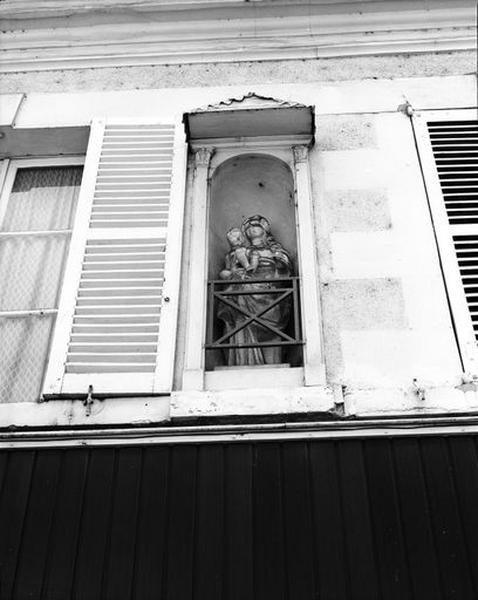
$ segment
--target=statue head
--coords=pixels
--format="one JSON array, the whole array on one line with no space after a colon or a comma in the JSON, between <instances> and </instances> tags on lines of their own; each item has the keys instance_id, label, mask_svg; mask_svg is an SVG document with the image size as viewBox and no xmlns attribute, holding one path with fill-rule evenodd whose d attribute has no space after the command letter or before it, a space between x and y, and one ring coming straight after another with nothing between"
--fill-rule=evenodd
<instances>
[{"instance_id":1,"label":"statue head","mask_svg":"<svg viewBox=\"0 0 478 600\"><path fill-rule=\"evenodd\" d=\"M243 246L247 244L245 237L242 230L237 227L233 227L226 232L226 237L232 249L233 248Z\"/></svg>"},{"instance_id":2,"label":"statue head","mask_svg":"<svg viewBox=\"0 0 478 600\"><path fill-rule=\"evenodd\" d=\"M253 239L262 238L267 238L270 233L270 224L268 220L264 217L260 215L253 215L253 216L245 218L241 226L241 230L251 243Z\"/></svg>"}]
</instances>

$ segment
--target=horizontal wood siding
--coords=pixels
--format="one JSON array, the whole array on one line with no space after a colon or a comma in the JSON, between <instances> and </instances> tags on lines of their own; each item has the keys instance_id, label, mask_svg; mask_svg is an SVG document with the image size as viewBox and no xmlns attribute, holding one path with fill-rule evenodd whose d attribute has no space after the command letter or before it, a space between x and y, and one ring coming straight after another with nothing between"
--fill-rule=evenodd
<instances>
[{"instance_id":1,"label":"horizontal wood siding","mask_svg":"<svg viewBox=\"0 0 478 600\"><path fill-rule=\"evenodd\" d=\"M5 451L0 454L0 596L1 600L136 599L279 600L349 600L445 598L470 599L478 598L478 441L474 435L451 437L438 436L392 439L199 444L113 448L51 449Z\"/></svg>"}]
</instances>

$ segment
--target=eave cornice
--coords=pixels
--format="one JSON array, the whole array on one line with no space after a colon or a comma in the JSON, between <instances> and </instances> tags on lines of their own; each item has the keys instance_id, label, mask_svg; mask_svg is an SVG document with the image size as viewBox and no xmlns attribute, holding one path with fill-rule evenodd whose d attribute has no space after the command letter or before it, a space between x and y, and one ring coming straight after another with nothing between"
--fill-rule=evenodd
<instances>
[{"instance_id":1,"label":"eave cornice","mask_svg":"<svg viewBox=\"0 0 478 600\"><path fill-rule=\"evenodd\" d=\"M476 435L478 431L478 420L476 415L427 416L395 417L389 418L327 420L302 422L252 423L221 425L205 425L179 426L163 423L152 426L133 427L129 426L105 428L86 428L67 429L55 428L31 430L0 431L0 449L79 447L138 446L166 444L188 444L242 442L317 440L413 437L423 436Z\"/></svg>"},{"instance_id":2,"label":"eave cornice","mask_svg":"<svg viewBox=\"0 0 478 600\"><path fill-rule=\"evenodd\" d=\"M2 58L0 62L0 71L6 72L77 68L215 62L299 59L380 54L464 50L472 50L476 47L475 4L469 0L456 0L453 4L439 0L342 2L329 0L316 0L306 6L298 2L257 0L246 3L235 0L178 0L171 2L164 0L124 0L118 3L111 0L71 0L66 4L59 0L7 0L0 4Z\"/></svg>"}]
</instances>

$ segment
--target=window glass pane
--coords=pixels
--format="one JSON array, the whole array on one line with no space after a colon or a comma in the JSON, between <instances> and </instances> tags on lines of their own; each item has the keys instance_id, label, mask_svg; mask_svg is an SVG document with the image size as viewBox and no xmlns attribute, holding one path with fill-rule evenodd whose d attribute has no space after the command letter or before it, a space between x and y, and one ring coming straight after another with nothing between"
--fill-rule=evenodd
<instances>
[{"instance_id":1,"label":"window glass pane","mask_svg":"<svg viewBox=\"0 0 478 600\"><path fill-rule=\"evenodd\" d=\"M27 168L18 170L8 204L1 230L6 231L28 231L59 230L71 228L75 211L82 171L82 166Z\"/></svg>"},{"instance_id":2,"label":"window glass pane","mask_svg":"<svg viewBox=\"0 0 478 600\"><path fill-rule=\"evenodd\" d=\"M17 402L26 401L32 402L38 399L40 391L52 328L55 319L54 315L0 318L0 398L2 402Z\"/></svg>"},{"instance_id":3,"label":"window glass pane","mask_svg":"<svg viewBox=\"0 0 478 600\"><path fill-rule=\"evenodd\" d=\"M0 230L0 402L35 401L40 394L55 314L21 314L21 311L48 309L55 309L58 304L62 275L71 235L64 231L72 228L81 180L82 166L61 166L18 169ZM15 311L20 314L8 314L4 311Z\"/></svg>"},{"instance_id":4,"label":"window glass pane","mask_svg":"<svg viewBox=\"0 0 478 600\"><path fill-rule=\"evenodd\" d=\"M48 234L34 237L28 236L20 236L0 238L0 311L29 309L52 308L56 307L65 255L69 242L69 236Z\"/></svg>"}]
</instances>

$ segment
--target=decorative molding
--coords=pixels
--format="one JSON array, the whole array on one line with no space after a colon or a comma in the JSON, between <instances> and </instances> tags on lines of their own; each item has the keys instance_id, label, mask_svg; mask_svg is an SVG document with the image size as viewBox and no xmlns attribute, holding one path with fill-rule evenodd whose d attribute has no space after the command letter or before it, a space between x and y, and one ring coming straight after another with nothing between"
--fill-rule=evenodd
<instances>
[{"instance_id":1,"label":"decorative molding","mask_svg":"<svg viewBox=\"0 0 478 600\"><path fill-rule=\"evenodd\" d=\"M280 108L307 108L307 106L300 103L281 100L276 98L263 96L259 95L254 92L250 92L240 97L233 97L215 104L211 104L203 108L199 108L189 112L192 114L208 112L223 112L241 110Z\"/></svg>"},{"instance_id":2,"label":"decorative molding","mask_svg":"<svg viewBox=\"0 0 478 600\"><path fill-rule=\"evenodd\" d=\"M216 151L223 148L240 148L249 147L259 148L272 147L288 149L291 147L304 144L308 146L312 143L313 139L312 134L301 134L297 135L291 135L251 136L245 136L238 139L237 137L211 138L205 138L190 141L190 147L195 150L209 144L213 146Z\"/></svg>"},{"instance_id":3,"label":"decorative molding","mask_svg":"<svg viewBox=\"0 0 478 600\"><path fill-rule=\"evenodd\" d=\"M295 145L297 146L293 146L293 150L294 162L295 164L299 163L303 163L307 162L308 158L308 146L306 145Z\"/></svg>"},{"instance_id":4,"label":"decorative molding","mask_svg":"<svg viewBox=\"0 0 478 600\"><path fill-rule=\"evenodd\" d=\"M194 2L178 1L168 6L166 1L113 2L106 0L97 2L75 0L68 8L59 0L42 1L39 6L32 1L8 0L0 5L2 24L2 57L0 71L7 72L77 68L192 63L298 59L398 53L475 50L475 3L470 0L458 0L451 6L441 0L431 2L420 0L404 3L396 0L354 2L316 1L305 5L289 0L271 3L260 0L246 4L231 0Z\"/></svg>"},{"instance_id":5,"label":"decorative molding","mask_svg":"<svg viewBox=\"0 0 478 600\"><path fill-rule=\"evenodd\" d=\"M212 156L214 153L215 148L208 146L204 146L197 149L194 154L195 162L196 167L200 166L204 167L208 167Z\"/></svg>"},{"instance_id":6,"label":"decorative molding","mask_svg":"<svg viewBox=\"0 0 478 600\"><path fill-rule=\"evenodd\" d=\"M25 18L30 16L38 17L81 14L93 11L104 11L113 9L141 11L154 9L159 10L183 10L203 8L218 4L229 5L238 5L243 3L238 0L68 0L67 4L64 0L3 0L0 6L0 16L14 18L20 16ZM326 4L331 0L325 0Z\"/></svg>"}]
</instances>

